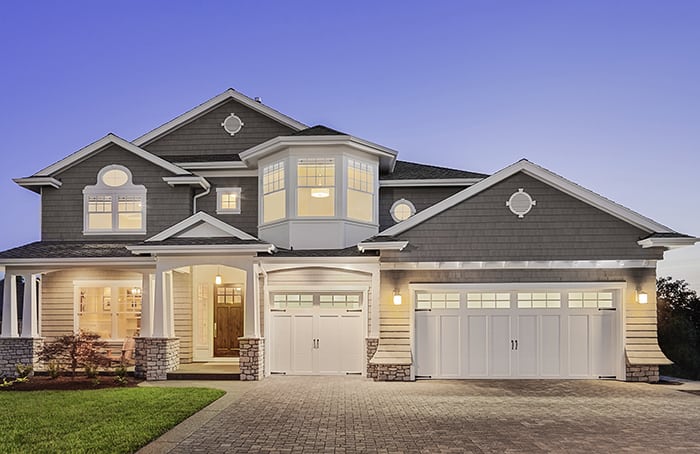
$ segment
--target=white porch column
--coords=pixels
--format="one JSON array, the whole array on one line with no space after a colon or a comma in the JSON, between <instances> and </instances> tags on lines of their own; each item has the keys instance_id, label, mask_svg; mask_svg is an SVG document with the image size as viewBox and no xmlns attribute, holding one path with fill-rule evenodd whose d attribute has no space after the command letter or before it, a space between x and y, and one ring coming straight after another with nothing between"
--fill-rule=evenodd
<instances>
[{"instance_id":1,"label":"white porch column","mask_svg":"<svg viewBox=\"0 0 700 454\"><path fill-rule=\"evenodd\" d=\"M246 278L244 312L244 337L249 338L260 338L259 319L260 307L256 291L258 287L256 284L257 276L254 269L252 265L246 267Z\"/></svg>"},{"instance_id":2,"label":"white porch column","mask_svg":"<svg viewBox=\"0 0 700 454\"><path fill-rule=\"evenodd\" d=\"M160 271L156 273L156 282L155 297L153 315L153 328L152 337L159 338L170 338L174 337L173 320L174 316L172 306L172 271Z\"/></svg>"},{"instance_id":3,"label":"white porch column","mask_svg":"<svg viewBox=\"0 0 700 454\"><path fill-rule=\"evenodd\" d=\"M371 305L369 314L371 318L370 325L370 332L368 337L373 338L380 338L381 295L380 288L380 268L378 264L372 272Z\"/></svg>"},{"instance_id":4,"label":"white porch column","mask_svg":"<svg viewBox=\"0 0 700 454\"><path fill-rule=\"evenodd\" d=\"M154 305L155 296L152 287L152 280L154 279L154 275L148 272L142 272L142 305L141 322L140 337L152 337L153 333L153 327Z\"/></svg>"},{"instance_id":5,"label":"white porch column","mask_svg":"<svg viewBox=\"0 0 700 454\"><path fill-rule=\"evenodd\" d=\"M16 280L16 275L6 272L4 284L3 307L3 316L0 337L7 338L15 338L19 336L17 318L18 314Z\"/></svg>"},{"instance_id":6,"label":"white porch column","mask_svg":"<svg viewBox=\"0 0 700 454\"><path fill-rule=\"evenodd\" d=\"M39 338L38 321L38 306L37 283L37 275L29 273L22 276L25 282L23 300L22 332L21 337L26 338Z\"/></svg>"}]
</instances>

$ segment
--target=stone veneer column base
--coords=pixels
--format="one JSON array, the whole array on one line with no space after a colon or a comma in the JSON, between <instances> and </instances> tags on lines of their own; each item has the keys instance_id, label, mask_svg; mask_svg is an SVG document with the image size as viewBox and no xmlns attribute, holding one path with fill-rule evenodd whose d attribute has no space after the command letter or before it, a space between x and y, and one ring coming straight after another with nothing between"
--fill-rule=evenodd
<instances>
[{"instance_id":1,"label":"stone veneer column base","mask_svg":"<svg viewBox=\"0 0 700 454\"><path fill-rule=\"evenodd\" d=\"M410 381L411 369L410 365L379 364L378 364L374 366L377 368L377 376L374 381Z\"/></svg>"},{"instance_id":2,"label":"stone veneer column base","mask_svg":"<svg viewBox=\"0 0 700 454\"><path fill-rule=\"evenodd\" d=\"M148 338L140 337L135 339L135 370L134 375L139 378L144 378L147 380L167 380L167 373L177 369L179 365L179 338Z\"/></svg>"},{"instance_id":3,"label":"stone veneer column base","mask_svg":"<svg viewBox=\"0 0 700 454\"><path fill-rule=\"evenodd\" d=\"M264 376L264 338L239 338L240 355L239 359L240 375L240 380L245 381L251 381L262 380Z\"/></svg>"},{"instance_id":4,"label":"stone veneer column base","mask_svg":"<svg viewBox=\"0 0 700 454\"><path fill-rule=\"evenodd\" d=\"M659 365L634 365L626 364L626 381L656 383L659 381Z\"/></svg>"},{"instance_id":5,"label":"stone veneer column base","mask_svg":"<svg viewBox=\"0 0 700 454\"><path fill-rule=\"evenodd\" d=\"M366 338L366 377L369 378L376 379L378 376L377 369L377 365L369 363L370 362L377 350L379 345L379 338Z\"/></svg>"},{"instance_id":6,"label":"stone veneer column base","mask_svg":"<svg viewBox=\"0 0 700 454\"><path fill-rule=\"evenodd\" d=\"M43 338L0 338L0 376L8 378L17 378L16 365L21 364L25 366L32 365L35 369L39 363L38 356L38 351L43 344Z\"/></svg>"}]
</instances>

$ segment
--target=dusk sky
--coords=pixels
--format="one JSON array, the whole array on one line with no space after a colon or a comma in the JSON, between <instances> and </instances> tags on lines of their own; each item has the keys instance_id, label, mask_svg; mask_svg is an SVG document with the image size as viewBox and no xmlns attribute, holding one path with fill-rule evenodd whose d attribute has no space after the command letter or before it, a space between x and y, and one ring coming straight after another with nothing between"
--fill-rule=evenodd
<instances>
[{"instance_id":1,"label":"dusk sky","mask_svg":"<svg viewBox=\"0 0 700 454\"><path fill-rule=\"evenodd\" d=\"M492 173L524 157L682 233L700 236L700 1L473 1L435 2L227 1L184 2L172 1L4 2L0 10L0 100L2 107L0 162L0 192L6 210L0 230L0 250L39 240L39 196L12 183L11 178L27 176L113 131L129 141L231 87L309 125L322 124L400 151L400 159L488 173ZM659 273L686 279L700 290L700 246L667 253Z\"/></svg>"}]
</instances>

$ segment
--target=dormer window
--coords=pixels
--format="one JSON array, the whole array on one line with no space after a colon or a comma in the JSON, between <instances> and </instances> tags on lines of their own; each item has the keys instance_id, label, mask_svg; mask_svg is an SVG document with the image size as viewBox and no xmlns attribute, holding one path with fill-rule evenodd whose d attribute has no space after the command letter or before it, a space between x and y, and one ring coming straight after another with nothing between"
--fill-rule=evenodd
<instances>
[{"instance_id":1,"label":"dormer window","mask_svg":"<svg viewBox=\"0 0 700 454\"><path fill-rule=\"evenodd\" d=\"M104 168L98 173L96 185L85 187L83 191L84 197L84 234L142 234L146 232L145 226L146 214L146 187L132 184L132 174L126 167L118 165L111 165Z\"/></svg>"}]
</instances>

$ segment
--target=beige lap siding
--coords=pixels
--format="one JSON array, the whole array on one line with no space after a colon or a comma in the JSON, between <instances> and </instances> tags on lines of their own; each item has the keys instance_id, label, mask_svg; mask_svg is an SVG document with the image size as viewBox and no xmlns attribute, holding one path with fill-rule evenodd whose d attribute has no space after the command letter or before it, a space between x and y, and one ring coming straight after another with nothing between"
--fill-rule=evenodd
<instances>
[{"instance_id":1,"label":"beige lap siding","mask_svg":"<svg viewBox=\"0 0 700 454\"><path fill-rule=\"evenodd\" d=\"M192 341L193 337L192 312L192 295L191 274L174 271L173 276L174 309L175 329L175 334L179 339L179 343L180 363L192 363L193 349Z\"/></svg>"},{"instance_id":2,"label":"beige lap siding","mask_svg":"<svg viewBox=\"0 0 700 454\"><path fill-rule=\"evenodd\" d=\"M47 273L42 276L40 317L41 333L42 337L55 337L72 333L74 329L74 318L76 314L76 306L73 281L80 280L142 280L142 274L133 272L111 269L103 269L91 268L89 269L76 269Z\"/></svg>"},{"instance_id":3,"label":"beige lap siding","mask_svg":"<svg viewBox=\"0 0 700 454\"><path fill-rule=\"evenodd\" d=\"M648 304L639 304L636 300L636 288L628 285L627 299L625 306L625 342L626 360L629 365L637 366L656 365L664 365L673 363L661 352L658 344L657 329L656 282L654 277L649 276L641 285L640 289L648 294Z\"/></svg>"}]
</instances>

